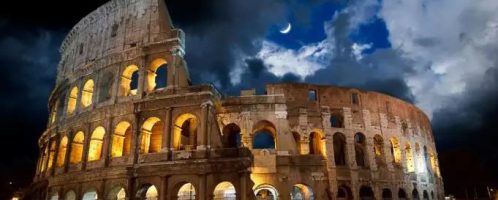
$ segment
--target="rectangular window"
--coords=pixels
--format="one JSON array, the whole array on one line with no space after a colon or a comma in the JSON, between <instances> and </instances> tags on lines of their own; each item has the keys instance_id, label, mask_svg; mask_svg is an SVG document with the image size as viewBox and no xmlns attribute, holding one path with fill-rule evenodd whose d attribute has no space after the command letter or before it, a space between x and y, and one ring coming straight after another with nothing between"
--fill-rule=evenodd
<instances>
[{"instance_id":1,"label":"rectangular window","mask_svg":"<svg viewBox=\"0 0 498 200\"><path fill-rule=\"evenodd\" d=\"M359 105L359 97L357 93L353 93L352 96L352 104L357 105Z\"/></svg>"},{"instance_id":2,"label":"rectangular window","mask_svg":"<svg viewBox=\"0 0 498 200\"><path fill-rule=\"evenodd\" d=\"M309 90L308 95L308 101L313 102L317 101L317 95L315 90Z\"/></svg>"}]
</instances>

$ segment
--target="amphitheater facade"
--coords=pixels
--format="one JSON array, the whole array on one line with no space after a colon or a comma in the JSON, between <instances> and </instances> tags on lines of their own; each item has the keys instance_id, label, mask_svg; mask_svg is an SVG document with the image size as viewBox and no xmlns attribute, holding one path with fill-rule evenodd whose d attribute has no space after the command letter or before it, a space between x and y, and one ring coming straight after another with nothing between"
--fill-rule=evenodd
<instances>
[{"instance_id":1,"label":"amphitheater facade","mask_svg":"<svg viewBox=\"0 0 498 200\"><path fill-rule=\"evenodd\" d=\"M112 0L82 19L70 32L60 48L61 55L56 84L49 100L50 117L46 130L39 139L40 155L33 183L20 199L78 200L103 199L116 200L135 199L162 200L185 199L214 200L290 199L294 200L359 199L442 199L444 194L430 121L424 113L413 105L383 94L350 88L305 84L267 84L265 95L256 95L254 90L243 90L240 96L225 96L211 85L192 85L185 59L185 34L174 27L164 0Z\"/></svg>"}]
</instances>

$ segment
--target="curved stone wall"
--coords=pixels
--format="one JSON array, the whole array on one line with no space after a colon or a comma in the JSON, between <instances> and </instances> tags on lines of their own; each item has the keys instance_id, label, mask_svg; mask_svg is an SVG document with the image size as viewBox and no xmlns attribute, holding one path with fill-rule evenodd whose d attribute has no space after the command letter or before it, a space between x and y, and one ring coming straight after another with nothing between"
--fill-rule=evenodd
<instances>
[{"instance_id":1,"label":"curved stone wall","mask_svg":"<svg viewBox=\"0 0 498 200\"><path fill-rule=\"evenodd\" d=\"M78 23L63 42L56 86L49 99L50 115L46 130L39 139L40 155L33 184L26 194L25 199L277 199L442 199L443 192L436 151L430 122L423 112L411 104L383 94L348 88L303 84L272 84L267 86L265 95L255 95L253 91L242 91L240 96L224 96L211 85L191 85L187 66L184 60L184 37L182 31L173 27L163 0L113 0L94 11Z\"/></svg>"}]
</instances>

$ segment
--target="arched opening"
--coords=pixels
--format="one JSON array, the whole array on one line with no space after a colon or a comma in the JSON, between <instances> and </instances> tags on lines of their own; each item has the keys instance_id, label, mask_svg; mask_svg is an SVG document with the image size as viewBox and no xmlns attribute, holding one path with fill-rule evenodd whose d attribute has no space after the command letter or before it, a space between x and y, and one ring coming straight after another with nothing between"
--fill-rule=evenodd
<instances>
[{"instance_id":1,"label":"arched opening","mask_svg":"<svg viewBox=\"0 0 498 200\"><path fill-rule=\"evenodd\" d=\"M114 133L112 137L112 144L111 157L116 158L114 157L119 157L126 156L130 155L131 146L132 130L131 124L128 122L125 121L118 123L115 128Z\"/></svg>"},{"instance_id":2,"label":"arched opening","mask_svg":"<svg viewBox=\"0 0 498 200\"><path fill-rule=\"evenodd\" d=\"M412 192L412 199L414 200L418 199L416 200L420 199L418 190L416 189L415 188Z\"/></svg>"},{"instance_id":3,"label":"arched opening","mask_svg":"<svg viewBox=\"0 0 498 200\"><path fill-rule=\"evenodd\" d=\"M177 195L177 199L180 200L195 200L196 198L196 191L194 185L190 183L184 183L179 189Z\"/></svg>"},{"instance_id":4,"label":"arched opening","mask_svg":"<svg viewBox=\"0 0 498 200\"><path fill-rule=\"evenodd\" d=\"M414 172L414 164L412 152L410 144L407 143L405 147L406 161L407 171L410 172Z\"/></svg>"},{"instance_id":5,"label":"arched opening","mask_svg":"<svg viewBox=\"0 0 498 200\"><path fill-rule=\"evenodd\" d=\"M260 121L253 126L253 143L252 145L253 149L275 149L276 147L276 134L277 134L275 126L270 122L265 120L261 121Z\"/></svg>"},{"instance_id":6,"label":"arched opening","mask_svg":"<svg viewBox=\"0 0 498 200\"><path fill-rule=\"evenodd\" d=\"M301 137L299 133L297 132L292 132L293 137L294 139L296 150L295 154L296 153L298 155L302 154L301 145Z\"/></svg>"},{"instance_id":7,"label":"arched opening","mask_svg":"<svg viewBox=\"0 0 498 200\"><path fill-rule=\"evenodd\" d=\"M391 200L392 198L392 193L390 189L385 188L384 190L383 188L382 195L382 199L385 200Z\"/></svg>"},{"instance_id":8,"label":"arched opening","mask_svg":"<svg viewBox=\"0 0 498 200\"><path fill-rule=\"evenodd\" d=\"M174 133L173 138L173 145L176 150L195 150L197 146L197 132L199 122L196 116L190 113L186 113L179 116L175 121Z\"/></svg>"},{"instance_id":9,"label":"arched opening","mask_svg":"<svg viewBox=\"0 0 498 200\"><path fill-rule=\"evenodd\" d=\"M48 167L47 167L49 170L52 169L54 161L54 159L56 152L57 149L55 140L53 139L51 139L50 142L50 147L48 157Z\"/></svg>"},{"instance_id":10,"label":"arched opening","mask_svg":"<svg viewBox=\"0 0 498 200\"><path fill-rule=\"evenodd\" d=\"M73 190L71 190L67 192L66 193L64 197L64 200L76 200L76 194Z\"/></svg>"},{"instance_id":11,"label":"arched opening","mask_svg":"<svg viewBox=\"0 0 498 200\"><path fill-rule=\"evenodd\" d=\"M55 122L57 117L57 113L59 105L59 101L56 101L55 105L52 108L51 106L50 113L50 124L56 123Z\"/></svg>"},{"instance_id":12,"label":"arched opening","mask_svg":"<svg viewBox=\"0 0 498 200\"><path fill-rule=\"evenodd\" d=\"M136 194L136 199L153 200L158 200L159 198L159 194L158 189L153 185L148 184L141 186L140 189L139 189Z\"/></svg>"},{"instance_id":13,"label":"arched opening","mask_svg":"<svg viewBox=\"0 0 498 200\"><path fill-rule=\"evenodd\" d=\"M379 135L375 135L374 138L374 149L376 162L378 166L385 166L385 160L384 149L384 145L383 138Z\"/></svg>"},{"instance_id":14,"label":"arched opening","mask_svg":"<svg viewBox=\"0 0 498 200\"><path fill-rule=\"evenodd\" d=\"M90 80L86 81L83 87L81 99L81 104L83 108L85 108L91 105L93 101L94 86L94 82L91 78Z\"/></svg>"},{"instance_id":15,"label":"arched opening","mask_svg":"<svg viewBox=\"0 0 498 200\"><path fill-rule=\"evenodd\" d=\"M76 86L71 89L68 99L67 108L67 112L68 114L72 114L75 111L77 102L78 94L78 86L77 88Z\"/></svg>"},{"instance_id":16,"label":"arched opening","mask_svg":"<svg viewBox=\"0 0 498 200\"><path fill-rule=\"evenodd\" d=\"M241 130L239 126L234 123L230 123L223 128L223 144L224 148L237 148L242 146L241 143Z\"/></svg>"},{"instance_id":17,"label":"arched opening","mask_svg":"<svg viewBox=\"0 0 498 200\"><path fill-rule=\"evenodd\" d=\"M155 117L150 117L152 118L149 118L143 123L140 136L140 154L155 153L160 152L162 147L162 139L164 128L164 126L162 122L159 118Z\"/></svg>"},{"instance_id":18,"label":"arched opening","mask_svg":"<svg viewBox=\"0 0 498 200\"><path fill-rule=\"evenodd\" d=\"M361 133L356 133L354 138L355 140L355 155L356 163L358 167L365 167L367 166L366 155L366 141L365 136Z\"/></svg>"},{"instance_id":19,"label":"arched opening","mask_svg":"<svg viewBox=\"0 0 498 200\"><path fill-rule=\"evenodd\" d=\"M84 193L82 200L98 200L98 195L96 191L97 190L91 189L93 190L90 190Z\"/></svg>"},{"instance_id":20,"label":"arched opening","mask_svg":"<svg viewBox=\"0 0 498 200\"><path fill-rule=\"evenodd\" d=\"M115 187L109 192L106 198L106 200L126 200L126 192L124 188L122 187Z\"/></svg>"},{"instance_id":21,"label":"arched opening","mask_svg":"<svg viewBox=\"0 0 498 200\"><path fill-rule=\"evenodd\" d=\"M363 186L360 188L359 195L360 193L359 197L360 195L360 200L372 200L374 199L374 195L373 191L370 187L366 186Z\"/></svg>"},{"instance_id":22,"label":"arched opening","mask_svg":"<svg viewBox=\"0 0 498 200\"><path fill-rule=\"evenodd\" d=\"M407 195L405 191L406 190L404 190L400 188L398 191L398 199L401 200L405 200L407 199Z\"/></svg>"},{"instance_id":23,"label":"arched opening","mask_svg":"<svg viewBox=\"0 0 498 200\"><path fill-rule=\"evenodd\" d=\"M318 132L313 132L310 134L309 141L309 148L310 154L323 155L325 155L325 140L324 135Z\"/></svg>"},{"instance_id":24,"label":"arched opening","mask_svg":"<svg viewBox=\"0 0 498 200\"><path fill-rule=\"evenodd\" d=\"M335 133L333 137L334 153L334 157L336 166L342 166L346 165L346 140L345 136L341 133Z\"/></svg>"},{"instance_id":25,"label":"arched opening","mask_svg":"<svg viewBox=\"0 0 498 200\"><path fill-rule=\"evenodd\" d=\"M150 64L147 74L148 93L149 92L153 91L157 88L162 88L166 87L167 71L167 61L163 59L157 59L153 61L152 60L151 66Z\"/></svg>"},{"instance_id":26,"label":"arched opening","mask_svg":"<svg viewBox=\"0 0 498 200\"><path fill-rule=\"evenodd\" d=\"M139 76L138 71L139 67L135 65L131 65L127 67L126 67L121 76L120 85L119 95L122 96L130 96L135 95L137 94L138 86L138 80Z\"/></svg>"},{"instance_id":27,"label":"arched opening","mask_svg":"<svg viewBox=\"0 0 498 200\"><path fill-rule=\"evenodd\" d=\"M91 135L89 147L88 152L88 161L93 161L100 160L102 155L103 139L104 141L105 130L103 127L99 126L100 127L95 128Z\"/></svg>"},{"instance_id":28,"label":"arched opening","mask_svg":"<svg viewBox=\"0 0 498 200\"><path fill-rule=\"evenodd\" d=\"M98 86L96 90L96 92L98 92L97 100L99 103L104 102L111 99L112 95L113 95L114 75L111 71L107 71L102 74L99 79Z\"/></svg>"},{"instance_id":29,"label":"arched opening","mask_svg":"<svg viewBox=\"0 0 498 200\"><path fill-rule=\"evenodd\" d=\"M233 184L225 181L218 184L215 188L213 193L214 197L214 200L236 200L236 190Z\"/></svg>"},{"instance_id":30,"label":"arched opening","mask_svg":"<svg viewBox=\"0 0 498 200\"><path fill-rule=\"evenodd\" d=\"M73 139L71 146L70 163L73 164L77 164L81 162L82 161L83 149L85 136L83 132L82 133L81 131L76 133Z\"/></svg>"},{"instance_id":31,"label":"arched opening","mask_svg":"<svg viewBox=\"0 0 498 200\"><path fill-rule=\"evenodd\" d=\"M350 188L346 186L343 185L338 188L337 195L337 200L352 200L353 198L353 196Z\"/></svg>"},{"instance_id":32,"label":"arched opening","mask_svg":"<svg viewBox=\"0 0 498 200\"><path fill-rule=\"evenodd\" d=\"M302 184L297 184L293 186L291 193L291 200L314 200L314 194L312 188L306 185Z\"/></svg>"},{"instance_id":33,"label":"arched opening","mask_svg":"<svg viewBox=\"0 0 498 200\"><path fill-rule=\"evenodd\" d=\"M391 141L391 153L393 157L393 163L397 165L399 165L401 162L401 152L399 143L397 138L396 137L392 137L390 141Z\"/></svg>"},{"instance_id":34,"label":"arched opening","mask_svg":"<svg viewBox=\"0 0 498 200\"><path fill-rule=\"evenodd\" d=\"M344 122L343 115L340 113L332 113L330 119L330 121L331 127L338 128L344 128Z\"/></svg>"},{"instance_id":35,"label":"arched opening","mask_svg":"<svg viewBox=\"0 0 498 200\"><path fill-rule=\"evenodd\" d=\"M427 191L425 189L423 192L423 199L425 200L429 200L429 195Z\"/></svg>"},{"instance_id":36,"label":"arched opening","mask_svg":"<svg viewBox=\"0 0 498 200\"><path fill-rule=\"evenodd\" d=\"M68 141L68 137L66 136L64 136L61 140L59 147L57 159L56 165L58 166L56 167L60 167L64 166L65 160L67 149Z\"/></svg>"},{"instance_id":37,"label":"arched opening","mask_svg":"<svg viewBox=\"0 0 498 200\"><path fill-rule=\"evenodd\" d=\"M278 199L278 191L273 186L265 184L264 184L256 187L254 190L255 195L257 200L274 200Z\"/></svg>"}]
</instances>

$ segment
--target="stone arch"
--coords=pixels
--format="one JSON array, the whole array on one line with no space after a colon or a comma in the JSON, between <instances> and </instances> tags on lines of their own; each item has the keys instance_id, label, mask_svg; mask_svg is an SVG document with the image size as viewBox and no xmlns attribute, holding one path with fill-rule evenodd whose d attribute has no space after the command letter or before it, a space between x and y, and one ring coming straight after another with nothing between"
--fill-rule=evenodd
<instances>
[{"instance_id":1,"label":"stone arch","mask_svg":"<svg viewBox=\"0 0 498 200\"><path fill-rule=\"evenodd\" d=\"M59 196L58 192L52 192L50 195L49 200L59 200Z\"/></svg>"},{"instance_id":2,"label":"stone arch","mask_svg":"<svg viewBox=\"0 0 498 200\"><path fill-rule=\"evenodd\" d=\"M93 101L94 87L94 81L91 79L90 79L86 81L82 89L81 93L81 105L84 109L85 108L91 105Z\"/></svg>"},{"instance_id":3,"label":"stone arch","mask_svg":"<svg viewBox=\"0 0 498 200\"><path fill-rule=\"evenodd\" d=\"M275 127L274 124L266 120L261 120L253 126L252 137L252 148L255 149L276 149L276 140L277 132Z\"/></svg>"},{"instance_id":4,"label":"stone arch","mask_svg":"<svg viewBox=\"0 0 498 200\"><path fill-rule=\"evenodd\" d=\"M344 118L342 113L340 112L332 112L329 120L330 122L331 127L336 128L344 128Z\"/></svg>"},{"instance_id":5,"label":"stone arch","mask_svg":"<svg viewBox=\"0 0 498 200\"><path fill-rule=\"evenodd\" d=\"M106 133L105 129L101 126L95 128L91 135L90 140L88 151L88 161L96 161L101 159L105 133Z\"/></svg>"},{"instance_id":6,"label":"stone arch","mask_svg":"<svg viewBox=\"0 0 498 200\"><path fill-rule=\"evenodd\" d=\"M198 132L199 122L198 117L193 114L189 113L185 113L177 117L174 124L173 139L173 145L174 149L179 150L195 150L197 146L197 136Z\"/></svg>"},{"instance_id":7,"label":"stone arch","mask_svg":"<svg viewBox=\"0 0 498 200\"><path fill-rule=\"evenodd\" d=\"M240 127L236 124L235 123L231 123L225 126L224 127L222 132L223 134L223 147L226 148L236 148L241 147L241 131Z\"/></svg>"},{"instance_id":8,"label":"stone arch","mask_svg":"<svg viewBox=\"0 0 498 200\"><path fill-rule=\"evenodd\" d=\"M76 109L77 102L78 96L78 92L79 90L77 86L74 86L71 90L68 97L67 108L67 112L68 114L72 114Z\"/></svg>"},{"instance_id":9,"label":"stone arch","mask_svg":"<svg viewBox=\"0 0 498 200\"><path fill-rule=\"evenodd\" d=\"M73 164L77 164L81 162L82 161L83 151L85 136L83 132L81 131L80 131L76 133L72 141L71 146L70 163Z\"/></svg>"},{"instance_id":10,"label":"stone arch","mask_svg":"<svg viewBox=\"0 0 498 200\"><path fill-rule=\"evenodd\" d=\"M138 86L138 73L139 67L136 65L128 65L124 70L121 76L120 81L120 85L119 96L132 96L137 94Z\"/></svg>"},{"instance_id":11,"label":"stone arch","mask_svg":"<svg viewBox=\"0 0 498 200\"><path fill-rule=\"evenodd\" d=\"M376 162L378 166L385 166L385 159L384 146L384 142L382 136L381 136L377 134L377 135L374 136L374 150Z\"/></svg>"},{"instance_id":12,"label":"stone arch","mask_svg":"<svg viewBox=\"0 0 498 200\"><path fill-rule=\"evenodd\" d=\"M145 200L158 200L159 198L159 193L158 189L155 185L149 184L143 184L139 189L136 194L136 199Z\"/></svg>"},{"instance_id":13,"label":"stone arch","mask_svg":"<svg viewBox=\"0 0 498 200\"><path fill-rule=\"evenodd\" d=\"M423 199L425 200L429 200L429 195L426 189L425 191L424 189L423 194Z\"/></svg>"},{"instance_id":14,"label":"stone arch","mask_svg":"<svg viewBox=\"0 0 498 200\"><path fill-rule=\"evenodd\" d=\"M336 132L333 137L334 153L335 164L338 166L342 166L346 165L346 138L343 133Z\"/></svg>"},{"instance_id":15,"label":"stone arch","mask_svg":"<svg viewBox=\"0 0 498 200\"><path fill-rule=\"evenodd\" d=\"M373 200L374 198L374 193L371 187L369 186L361 186L359 192L359 194L360 200Z\"/></svg>"},{"instance_id":16,"label":"stone arch","mask_svg":"<svg viewBox=\"0 0 498 200\"><path fill-rule=\"evenodd\" d=\"M390 140L391 144L391 153L393 157L393 163L399 165L401 162L401 152L400 145L397 138L396 137L392 137Z\"/></svg>"},{"instance_id":17,"label":"stone arch","mask_svg":"<svg viewBox=\"0 0 498 200\"><path fill-rule=\"evenodd\" d=\"M351 190L350 187L349 187L345 185L342 185L338 187L337 195L337 200L351 200L353 199L353 195Z\"/></svg>"},{"instance_id":18,"label":"stone arch","mask_svg":"<svg viewBox=\"0 0 498 200\"><path fill-rule=\"evenodd\" d=\"M90 189L85 191L82 197L82 200L98 200L99 196L96 190L94 189Z\"/></svg>"},{"instance_id":19,"label":"stone arch","mask_svg":"<svg viewBox=\"0 0 498 200\"><path fill-rule=\"evenodd\" d=\"M237 197L237 193L235 187L231 182L226 181L219 183L215 188L213 193L214 197L214 200L235 200Z\"/></svg>"},{"instance_id":20,"label":"stone arch","mask_svg":"<svg viewBox=\"0 0 498 200\"><path fill-rule=\"evenodd\" d=\"M325 151L326 153L325 146L325 136L323 133L323 131L318 130L314 130L314 131L310 133L309 140L309 154L316 154L325 156Z\"/></svg>"},{"instance_id":21,"label":"stone arch","mask_svg":"<svg viewBox=\"0 0 498 200\"><path fill-rule=\"evenodd\" d=\"M296 184L292 187L291 194L291 200L313 200L315 199L313 190L312 189L310 186L303 184Z\"/></svg>"},{"instance_id":22,"label":"stone arch","mask_svg":"<svg viewBox=\"0 0 498 200\"><path fill-rule=\"evenodd\" d=\"M52 169L54 162L55 155L57 151L57 145L55 139L56 138L51 138L49 143L50 145L48 157L48 161L47 165L48 165L47 167L49 170Z\"/></svg>"},{"instance_id":23,"label":"stone arch","mask_svg":"<svg viewBox=\"0 0 498 200\"><path fill-rule=\"evenodd\" d=\"M144 121L142 125L140 136L140 146L139 146L141 155L142 154L153 153L157 153L161 151L162 145L162 138L164 130L164 126L162 121L159 118L155 117L151 117Z\"/></svg>"},{"instance_id":24,"label":"stone arch","mask_svg":"<svg viewBox=\"0 0 498 200\"><path fill-rule=\"evenodd\" d=\"M412 198L413 200L417 200L421 198L420 197L418 190L415 188L414 190L413 188L412 194Z\"/></svg>"},{"instance_id":25,"label":"stone arch","mask_svg":"<svg viewBox=\"0 0 498 200\"><path fill-rule=\"evenodd\" d=\"M150 65L147 71L147 91L150 92L155 90L159 87L161 88L166 87L167 83L166 84L167 80L166 79L162 80L163 82L158 84L159 80L166 76L167 79L167 70L165 70L164 74L159 74L160 77L158 79L158 73L160 69L160 68L165 69L167 64L167 60L160 58L156 58L158 59L153 60Z\"/></svg>"},{"instance_id":26,"label":"stone arch","mask_svg":"<svg viewBox=\"0 0 498 200\"><path fill-rule=\"evenodd\" d=\"M278 190L273 186L269 184L262 184L255 187L254 192L255 195L257 199L264 200L277 200L279 195Z\"/></svg>"},{"instance_id":27,"label":"stone arch","mask_svg":"<svg viewBox=\"0 0 498 200\"><path fill-rule=\"evenodd\" d=\"M105 199L106 200L126 200L127 196L127 194L125 188L120 186L117 186L115 187L109 191Z\"/></svg>"},{"instance_id":28,"label":"stone arch","mask_svg":"<svg viewBox=\"0 0 498 200\"><path fill-rule=\"evenodd\" d=\"M114 130L114 132L112 136L111 157L116 158L114 157L119 157L126 156L130 155L131 151L132 128L132 127L129 122L125 121L120 121L116 126Z\"/></svg>"},{"instance_id":29,"label":"stone arch","mask_svg":"<svg viewBox=\"0 0 498 200\"><path fill-rule=\"evenodd\" d=\"M75 194L74 190L70 190L66 192L64 196L64 200L76 200L76 192Z\"/></svg>"},{"instance_id":30,"label":"stone arch","mask_svg":"<svg viewBox=\"0 0 498 200\"><path fill-rule=\"evenodd\" d=\"M110 99L111 99L112 95L113 95L114 77L114 73L110 71L106 71L101 75L98 82L98 86L95 93L98 93L97 100L99 103L104 102Z\"/></svg>"},{"instance_id":31,"label":"stone arch","mask_svg":"<svg viewBox=\"0 0 498 200\"><path fill-rule=\"evenodd\" d=\"M435 199L434 191L431 191L431 199ZM498 195L498 194L497 194ZM497 197L498 197L498 196ZM498 199L497 199L498 200Z\"/></svg>"},{"instance_id":32,"label":"stone arch","mask_svg":"<svg viewBox=\"0 0 498 200\"><path fill-rule=\"evenodd\" d=\"M393 199L392 193L390 189L386 188L385 187L382 191L382 199L385 200L389 200Z\"/></svg>"},{"instance_id":33,"label":"stone arch","mask_svg":"<svg viewBox=\"0 0 498 200\"><path fill-rule=\"evenodd\" d=\"M415 171L414 164L413 156L411 147L409 143L406 143L405 148L405 155L407 171L409 172L413 172Z\"/></svg>"},{"instance_id":34,"label":"stone arch","mask_svg":"<svg viewBox=\"0 0 498 200\"><path fill-rule=\"evenodd\" d=\"M356 133L354 137L355 145L355 157L356 163L358 167L367 167L367 163L366 144L366 138L364 134L359 132L360 133Z\"/></svg>"},{"instance_id":35,"label":"stone arch","mask_svg":"<svg viewBox=\"0 0 498 200\"><path fill-rule=\"evenodd\" d=\"M195 200L197 196L197 192L195 187L192 183L188 182L184 183L182 183L178 184L176 192L176 196L178 200ZM175 194L174 192L173 194Z\"/></svg>"},{"instance_id":36,"label":"stone arch","mask_svg":"<svg viewBox=\"0 0 498 200\"><path fill-rule=\"evenodd\" d=\"M298 155L302 154L301 143L301 135L297 132L293 131L292 134L295 144L296 150L295 154L296 153Z\"/></svg>"},{"instance_id":37,"label":"stone arch","mask_svg":"<svg viewBox=\"0 0 498 200\"><path fill-rule=\"evenodd\" d=\"M58 152L56 166L59 167L60 167L64 166L65 162L66 155L68 147L68 138L67 136L63 136L60 142Z\"/></svg>"},{"instance_id":38,"label":"stone arch","mask_svg":"<svg viewBox=\"0 0 498 200\"><path fill-rule=\"evenodd\" d=\"M400 188L399 187L398 194L398 199L400 200L404 200L408 199L407 196L407 195L404 189Z\"/></svg>"}]
</instances>

